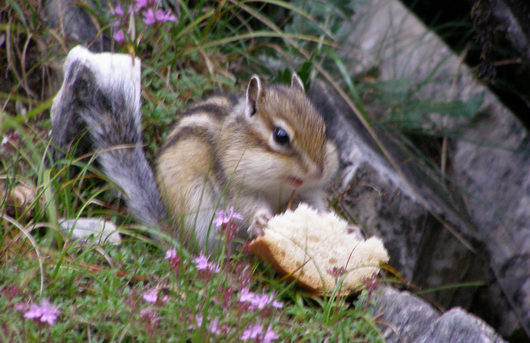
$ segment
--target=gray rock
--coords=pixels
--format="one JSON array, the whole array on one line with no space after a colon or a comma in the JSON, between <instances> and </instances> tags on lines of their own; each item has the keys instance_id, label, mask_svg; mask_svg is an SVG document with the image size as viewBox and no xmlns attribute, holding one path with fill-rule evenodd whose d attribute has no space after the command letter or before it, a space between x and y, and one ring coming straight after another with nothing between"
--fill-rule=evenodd
<instances>
[{"instance_id":1,"label":"gray rock","mask_svg":"<svg viewBox=\"0 0 530 343\"><path fill-rule=\"evenodd\" d=\"M375 293L376 313L382 315L379 317L380 327L386 342L400 342L403 340L407 342L412 342L428 333L431 329L431 325L440 315L433 307L418 297L412 295L408 292L400 292L393 288L389 287L383 287Z\"/></svg>"},{"instance_id":2,"label":"gray rock","mask_svg":"<svg viewBox=\"0 0 530 343\"><path fill-rule=\"evenodd\" d=\"M72 40L81 43L94 52L110 51L111 41L107 34L102 30L95 18L88 13L81 5L83 2L91 6L101 5L107 12L108 8L105 1L98 2L90 0L86 1L68 0L46 0L44 8L44 20L50 26L58 30L59 34Z\"/></svg>"},{"instance_id":3,"label":"gray rock","mask_svg":"<svg viewBox=\"0 0 530 343\"><path fill-rule=\"evenodd\" d=\"M429 298L445 307L461 306L472 310L497 328L504 335L509 336L521 331L529 337L530 316L530 139L522 124L485 88L476 80L468 68L435 35L431 33L396 0L374 0L357 7L351 26L351 33L340 54L355 74L376 66L380 80L407 80L419 86L414 94L418 99L465 100L477 94L483 94L483 106L475 117L426 114L423 129L452 133L448 140L447 168L444 175L426 159L418 159L398 133L374 129L381 146L377 145L353 113L333 90L317 82L311 90L312 99L324 114L330 136L334 136L341 151L341 161L344 167L343 186L351 185L343 197L344 210L371 234L378 234L383 238L391 256L390 264L394 266L408 279L424 288L479 281L487 287L460 287L429 293ZM386 109L368 105L370 115L387 118ZM382 152L391 157L394 163L388 163Z\"/></svg>"},{"instance_id":4,"label":"gray rock","mask_svg":"<svg viewBox=\"0 0 530 343\"><path fill-rule=\"evenodd\" d=\"M415 163L406 162L411 156L397 138L382 131L377 132L379 139L400 166L400 172L395 171L391 165L381 156L374 142L349 108L331 88L320 82L315 82L312 86L310 95L315 105L324 115L329 135L334 138L340 152L343 174L343 188L349 185L349 190L342 197L343 211L358 224L365 229L367 235L377 235L382 238L391 257L390 264L400 272L408 280L425 287L437 287L448 284L479 280L488 273L487 254L481 250L479 236L467 217L454 208L453 200L456 196L430 174L427 169L422 169L419 160ZM456 287L437 295L432 299L446 307L456 304L469 306L473 298L474 288L460 288ZM449 230L440 222L441 218L451 230Z\"/></svg>"},{"instance_id":5,"label":"gray rock","mask_svg":"<svg viewBox=\"0 0 530 343\"><path fill-rule=\"evenodd\" d=\"M501 321L500 330L506 333L516 330L519 318L526 327L530 327L530 261L530 138L520 123L503 107L492 101L490 106L462 133L462 138L468 138L456 142L453 147L453 168L452 175L466 192L466 203L480 231L491 257L491 265L499 282L504 297L499 298L489 297L489 305L497 309Z\"/></svg>"},{"instance_id":6,"label":"gray rock","mask_svg":"<svg viewBox=\"0 0 530 343\"><path fill-rule=\"evenodd\" d=\"M442 315L433 322L428 332L417 338L414 342L421 343L434 343L438 342L443 343L449 342L460 343L475 342L473 343L505 342L486 323L477 317L470 314L460 308L453 308Z\"/></svg>"},{"instance_id":7,"label":"gray rock","mask_svg":"<svg viewBox=\"0 0 530 343\"><path fill-rule=\"evenodd\" d=\"M453 308L442 315L430 305L420 298L405 291L400 292L390 287L383 287L375 293L376 314L380 314L379 324L386 342L442 343L475 342L479 343L496 342L505 342L485 322L460 308Z\"/></svg>"}]
</instances>

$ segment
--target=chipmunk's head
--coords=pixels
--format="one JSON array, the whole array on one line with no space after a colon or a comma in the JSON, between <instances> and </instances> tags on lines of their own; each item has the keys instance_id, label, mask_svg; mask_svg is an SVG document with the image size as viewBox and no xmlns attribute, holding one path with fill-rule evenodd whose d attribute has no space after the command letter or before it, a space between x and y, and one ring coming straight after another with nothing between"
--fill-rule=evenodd
<instances>
[{"instance_id":1,"label":"chipmunk's head","mask_svg":"<svg viewBox=\"0 0 530 343\"><path fill-rule=\"evenodd\" d=\"M244 116L250 137L247 137L248 149L253 150L251 154L245 154L240 166L244 173L254 173L254 181L266 188L269 183L280 184L287 190L293 190L313 186L329 179L328 155L332 146L327 142L325 125L321 117L306 96L303 84L299 77L293 73L290 86L278 85L264 86L258 76L254 76L250 79L246 92ZM333 166L333 172L337 168Z\"/></svg>"}]
</instances>

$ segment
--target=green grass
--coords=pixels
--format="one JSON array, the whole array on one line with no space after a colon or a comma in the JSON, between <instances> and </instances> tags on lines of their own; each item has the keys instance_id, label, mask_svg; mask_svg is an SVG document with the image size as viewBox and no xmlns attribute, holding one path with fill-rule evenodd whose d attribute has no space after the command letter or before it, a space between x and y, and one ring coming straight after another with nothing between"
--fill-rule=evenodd
<instances>
[{"instance_id":1,"label":"green grass","mask_svg":"<svg viewBox=\"0 0 530 343\"><path fill-rule=\"evenodd\" d=\"M229 260L220 260L221 272L210 274L198 271L188 251L170 238L162 238L163 243L154 243L140 233L144 228L131 221L108 181L94 165L93 156L71 157L49 163L50 102L61 82L53 77L61 67L61 60L75 43L66 39L43 23L39 16L41 9L38 1L27 0L21 3L9 0L0 14L2 47L8 53L0 59L2 73L7 77L0 90L0 136L7 139L0 149L0 265L0 341L21 342L89 341L93 342L130 341L239 341L248 327L258 324L265 330L270 327L282 341L382 341L373 313L369 290L354 298L320 298L307 295L243 252L238 252ZM153 158L175 116L188 104L210 93L239 91L250 74L256 73L271 81L281 80L289 69L298 69L307 84L314 65L325 64L325 52L338 39L337 22L325 23L294 3L270 0L261 2L220 1L213 3L198 0L193 7L186 2L179 2L180 18L174 23L152 26L143 25L140 15L130 22L136 34L129 42L114 49L134 54L142 59L144 138L148 157ZM58 229L60 218L102 218L117 223L125 238L121 245L77 244ZM21 304L37 304L47 298L61 313L52 325L25 318ZM258 294L268 294L284 304L280 309L268 306L260 310L250 308L238 301L245 286ZM87 8L105 33L110 34L113 18L96 5ZM164 258L167 248L174 247L179 251L180 263L178 270ZM158 289L159 303L148 303L142 296L153 289ZM262 61L263 56L281 61L283 66L274 70ZM283 13L283 20L271 19L275 13ZM213 323L217 320L219 333L213 333ZM168 300L162 304L159 300L165 296ZM74 174L72 166L81 171Z\"/></svg>"}]
</instances>

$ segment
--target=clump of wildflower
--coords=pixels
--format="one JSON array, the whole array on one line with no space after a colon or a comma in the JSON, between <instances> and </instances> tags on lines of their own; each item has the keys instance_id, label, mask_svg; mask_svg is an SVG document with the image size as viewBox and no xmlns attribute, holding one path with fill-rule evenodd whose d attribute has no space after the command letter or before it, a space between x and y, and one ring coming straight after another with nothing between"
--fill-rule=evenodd
<instances>
[{"instance_id":1,"label":"clump of wildflower","mask_svg":"<svg viewBox=\"0 0 530 343\"><path fill-rule=\"evenodd\" d=\"M377 277L378 273L374 271L371 276L372 277L364 279L363 282L366 288L367 292L367 296L366 300L367 304L370 301L371 297L375 291L376 291L380 284L380 282L378 278Z\"/></svg>"},{"instance_id":2,"label":"clump of wildflower","mask_svg":"<svg viewBox=\"0 0 530 343\"><path fill-rule=\"evenodd\" d=\"M159 23L172 22L176 22L176 16L171 13L171 11L164 11L158 7L159 0L135 0L134 8L131 6L128 7L128 14L131 15L134 13L141 13L142 15L144 24L149 25L153 25ZM115 18L114 25L114 32L113 37L115 41L121 44L131 39L131 38L126 35L128 24L128 19L120 3L118 3L115 8L111 9L111 13Z\"/></svg>"},{"instance_id":3,"label":"clump of wildflower","mask_svg":"<svg viewBox=\"0 0 530 343\"><path fill-rule=\"evenodd\" d=\"M243 333L240 340L252 340L256 342L260 342L267 343L271 342L279 337L272 329L270 325L264 332L261 324L254 324L248 326Z\"/></svg>"},{"instance_id":4,"label":"clump of wildflower","mask_svg":"<svg viewBox=\"0 0 530 343\"><path fill-rule=\"evenodd\" d=\"M242 220L243 219L242 215L236 212L234 212L234 208L230 206L229 211L230 211L228 215L226 214L224 210L218 210L217 215L214 220L214 224L218 227L220 227L228 224L232 222L236 219L238 220Z\"/></svg>"},{"instance_id":5,"label":"clump of wildflower","mask_svg":"<svg viewBox=\"0 0 530 343\"><path fill-rule=\"evenodd\" d=\"M153 325L157 323L158 321L158 315L156 311L149 307L141 309L140 312L140 316L146 321L150 324Z\"/></svg>"},{"instance_id":6,"label":"clump of wildflower","mask_svg":"<svg viewBox=\"0 0 530 343\"><path fill-rule=\"evenodd\" d=\"M227 259L229 259L231 254L231 248L232 242L236 235L238 227L235 223L235 220L242 220L243 216L239 213L235 212L233 207L230 207L228 214L223 210L218 211L216 216L213 222L218 228L220 227L225 237L226 246L228 247L227 252Z\"/></svg>"},{"instance_id":7,"label":"clump of wildflower","mask_svg":"<svg viewBox=\"0 0 530 343\"><path fill-rule=\"evenodd\" d=\"M145 328L151 340L153 340L155 336L155 330L159 323L159 319L158 312L149 307L143 309L139 312L141 319L142 317L142 324Z\"/></svg>"},{"instance_id":8,"label":"clump of wildflower","mask_svg":"<svg viewBox=\"0 0 530 343\"><path fill-rule=\"evenodd\" d=\"M15 285L12 285L0 290L0 295L6 297L10 300L12 300L15 296L19 295L21 290L20 289L19 287ZM18 305L20 304L17 304L14 306Z\"/></svg>"},{"instance_id":9,"label":"clump of wildflower","mask_svg":"<svg viewBox=\"0 0 530 343\"><path fill-rule=\"evenodd\" d=\"M158 291L156 288L144 293L143 298L146 302L153 303L153 304L157 302L158 298Z\"/></svg>"},{"instance_id":10,"label":"clump of wildflower","mask_svg":"<svg viewBox=\"0 0 530 343\"><path fill-rule=\"evenodd\" d=\"M219 318L215 318L207 327L208 332L209 332L217 336L227 332L227 328L225 327L220 327L219 322ZM195 316L191 318L194 318L195 323L189 325L188 328L190 330L197 329L201 328L201 327L203 323L203 316L201 315L195 315Z\"/></svg>"},{"instance_id":11,"label":"clump of wildflower","mask_svg":"<svg viewBox=\"0 0 530 343\"><path fill-rule=\"evenodd\" d=\"M170 249L166 251L165 259L168 260L173 260L177 258L178 256L176 249Z\"/></svg>"},{"instance_id":12,"label":"clump of wildflower","mask_svg":"<svg viewBox=\"0 0 530 343\"><path fill-rule=\"evenodd\" d=\"M202 253L200 255L193 259L193 263L194 262L197 269L198 270L207 272L208 274L215 273L219 273L220 271L220 267L219 265L209 261L207 257Z\"/></svg>"},{"instance_id":13,"label":"clump of wildflower","mask_svg":"<svg viewBox=\"0 0 530 343\"><path fill-rule=\"evenodd\" d=\"M23 317L27 319L31 319L43 323L47 323L50 325L54 324L56 320L60 313L60 311L57 306L51 304L48 299L44 299L38 304L34 304L20 303L14 306L17 311L24 311Z\"/></svg>"},{"instance_id":14,"label":"clump of wildflower","mask_svg":"<svg viewBox=\"0 0 530 343\"><path fill-rule=\"evenodd\" d=\"M328 270L328 273L335 278L337 278L345 274L346 273L346 269L343 267L333 267Z\"/></svg>"},{"instance_id":15,"label":"clump of wildflower","mask_svg":"<svg viewBox=\"0 0 530 343\"><path fill-rule=\"evenodd\" d=\"M125 35L126 29L128 24L128 20L122 7L120 3L118 3L115 8L111 9L111 14L115 16L113 37L115 41L121 44L125 42L129 37ZM128 13L131 14L132 12L132 7L128 7Z\"/></svg>"},{"instance_id":16,"label":"clump of wildflower","mask_svg":"<svg viewBox=\"0 0 530 343\"><path fill-rule=\"evenodd\" d=\"M241 290L240 295L240 302L249 304L249 307L252 311L256 309L261 310L268 305L270 305L275 308L280 308L284 305L282 302L274 300L274 295L268 295L264 293L260 294L249 291L246 287Z\"/></svg>"},{"instance_id":17,"label":"clump of wildflower","mask_svg":"<svg viewBox=\"0 0 530 343\"><path fill-rule=\"evenodd\" d=\"M142 298L145 301L152 304L162 305L166 303L169 299L169 295L165 295L161 298L160 299L158 295L159 291L156 287L143 294Z\"/></svg>"},{"instance_id":18,"label":"clump of wildflower","mask_svg":"<svg viewBox=\"0 0 530 343\"><path fill-rule=\"evenodd\" d=\"M215 318L212 322L209 327L209 331L212 333L216 335L220 335L222 332L220 328L219 327L219 319L217 318Z\"/></svg>"},{"instance_id":19,"label":"clump of wildflower","mask_svg":"<svg viewBox=\"0 0 530 343\"><path fill-rule=\"evenodd\" d=\"M162 305L166 303L169 299L169 296L168 295L164 295L161 300L160 302Z\"/></svg>"},{"instance_id":20,"label":"clump of wildflower","mask_svg":"<svg viewBox=\"0 0 530 343\"><path fill-rule=\"evenodd\" d=\"M169 264L174 270L176 278L178 279L179 275L180 267L180 257L177 252L176 249L170 249L166 251L165 259L167 260Z\"/></svg>"},{"instance_id":21,"label":"clump of wildflower","mask_svg":"<svg viewBox=\"0 0 530 343\"><path fill-rule=\"evenodd\" d=\"M169 10L165 12L161 9L157 8L158 0L135 0L135 13L141 12L143 16L143 20L146 25L152 25L156 23L175 22L177 18Z\"/></svg>"},{"instance_id":22,"label":"clump of wildflower","mask_svg":"<svg viewBox=\"0 0 530 343\"><path fill-rule=\"evenodd\" d=\"M143 20L146 25L152 25L158 23L172 22L176 21L176 17L169 11L165 12L160 9L153 10L155 9L152 8L147 8L143 13Z\"/></svg>"}]
</instances>

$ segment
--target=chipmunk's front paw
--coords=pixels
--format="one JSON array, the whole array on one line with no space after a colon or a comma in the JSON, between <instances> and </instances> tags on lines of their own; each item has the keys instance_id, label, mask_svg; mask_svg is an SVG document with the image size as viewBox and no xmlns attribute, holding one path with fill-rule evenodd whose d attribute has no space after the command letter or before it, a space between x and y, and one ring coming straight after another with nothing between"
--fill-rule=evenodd
<instances>
[{"instance_id":1,"label":"chipmunk's front paw","mask_svg":"<svg viewBox=\"0 0 530 343\"><path fill-rule=\"evenodd\" d=\"M264 230L268 223L268 222L272 217L272 213L267 209L259 209L255 214L253 218L252 223L248 229L249 237L254 238L264 235Z\"/></svg>"}]
</instances>

